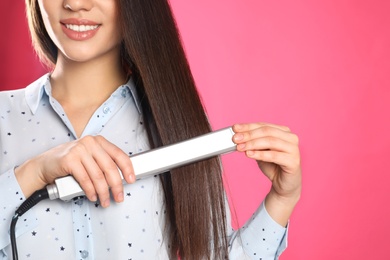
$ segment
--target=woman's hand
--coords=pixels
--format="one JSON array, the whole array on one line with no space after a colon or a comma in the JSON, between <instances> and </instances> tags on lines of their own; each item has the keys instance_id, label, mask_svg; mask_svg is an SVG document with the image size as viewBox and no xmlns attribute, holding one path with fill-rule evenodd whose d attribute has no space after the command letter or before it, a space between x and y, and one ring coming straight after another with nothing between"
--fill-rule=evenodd
<instances>
[{"instance_id":1,"label":"woman's hand","mask_svg":"<svg viewBox=\"0 0 390 260\"><path fill-rule=\"evenodd\" d=\"M72 175L79 184L87 196L91 201L95 201L99 198L100 202L103 207L109 206L110 202L110 188L115 201L119 202L123 201L123 186L121 177L118 168L122 172L124 179L129 183L135 182L135 178L131 162L129 158L124 152L101 136L87 136L78 140L60 145L28 161L15 169L15 175L26 197L30 195L35 191L44 187L49 184L53 183L55 179L63 176Z\"/></svg>"},{"instance_id":2,"label":"woman's hand","mask_svg":"<svg viewBox=\"0 0 390 260\"><path fill-rule=\"evenodd\" d=\"M301 191L301 173L299 145L298 137L290 131L288 127L266 123L252 123L250 124L239 124L232 126L235 133L233 140L237 145L237 150L246 153L247 157L255 159L263 173L269 178L272 183L272 187L266 199L266 208L270 215L278 222L282 225L286 225L292 211L299 199Z\"/></svg>"}]
</instances>

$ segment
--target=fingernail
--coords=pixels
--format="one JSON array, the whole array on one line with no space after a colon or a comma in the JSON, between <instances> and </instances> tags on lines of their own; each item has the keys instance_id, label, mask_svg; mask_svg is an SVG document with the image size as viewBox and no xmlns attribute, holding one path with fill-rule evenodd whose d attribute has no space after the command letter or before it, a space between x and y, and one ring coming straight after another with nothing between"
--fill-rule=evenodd
<instances>
[{"instance_id":1,"label":"fingernail","mask_svg":"<svg viewBox=\"0 0 390 260\"><path fill-rule=\"evenodd\" d=\"M243 140L244 136L243 134L235 134L234 139L235 141L239 141Z\"/></svg>"},{"instance_id":2,"label":"fingernail","mask_svg":"<svg viewBox=\"0 0 390 260\"><path fill-rule=\"evenodd\" d=\"M255 153L253 152L255 151L250 151L252 150L248 151L247 152L247 156L249 157L253 157Z\"/></svg>"},{"instance_id":3,"label":"fingernail","mask_svg":"<svg viewBox=\"0 0 390 260\"><path fill-rule=\"evenodd\" d=\"M119 193L117 197L118 201L118 202L122 202L124 199L124 195L121 191L121 193Z\"/></svg>"},{"instance_id":4,"label":"fingernail","mask_svg":"<svg viewBox=\"0 0 390 260\"><path fill-rule=\"evenodd\" d=\"M95 195L94 194L91 198L92 203L93 202L96 202L97 200L97 196Z\"/></svg>"},{"instance_id":5,"label":"fingernail","mask_svg":"<svg viewBox=\"0 0 390 260\"><path fill-rule=\"evenodd\" d=\"M130 174L128 178L129 178L129 179L132 184L135 180L135 176L132 174Z\"/></svg>"},{"instance_id":6,"label":"fingernail","mask_svg":"<svg viewBox=\"0 0 390 260\"><path fill-rule=\"evenodd\" d=\"M237 145L237 149L239 150L243 150L245 147L246 146L244 142L243 144L241 144Z\"/></svg>"},{"instance_id":7,"label":"fingernail","mask_svg":"<svg viewBox=\"0 0 390 260\"><path fill-rule=\"evenodd\" d=\"M110 200L108 199L104 201L102 205L104 207L108 207L110 204Z\"/></svg>"}]
</instances>

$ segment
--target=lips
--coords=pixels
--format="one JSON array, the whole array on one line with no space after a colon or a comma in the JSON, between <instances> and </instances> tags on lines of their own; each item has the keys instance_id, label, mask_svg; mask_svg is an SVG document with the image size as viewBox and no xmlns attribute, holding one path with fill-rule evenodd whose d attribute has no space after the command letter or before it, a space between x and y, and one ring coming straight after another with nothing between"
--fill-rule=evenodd
<instances>
[{"instance_id":1,"label":"lips","mask_svg":"<svg viewBox=\"0 0 390 260\"><path fill-rule=\"evenodd\" d=\"M95 22L89 20L83 19L79 19L72 18L68 19L65 19L60 21L63 31L67 37L71 39L71 40L82 41L90 39L95 36L99 29L101 25Z\"/></svg>"}]
</instances>

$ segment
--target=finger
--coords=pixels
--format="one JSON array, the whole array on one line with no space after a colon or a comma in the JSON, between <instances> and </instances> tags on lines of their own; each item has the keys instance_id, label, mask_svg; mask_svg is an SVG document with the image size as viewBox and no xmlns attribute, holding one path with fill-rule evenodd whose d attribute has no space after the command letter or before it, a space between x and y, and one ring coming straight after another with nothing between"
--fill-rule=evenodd
<instances>
[{"instance_id":1,"label":"finger","mask_svg":"<svg viewBox=\"0 0 390 260\"><path fill-rule=\"evenodd\" d=\"M102 171L104 175L106 183L108 184L108 186L111 190L113 197L116 202L122 202L124 198L123 191L123 184L122 177L119 171L117 164L114 162L112 157L108 154L104 152L104 153L99 154L94 156L94 158Z\"/></svg>"},{"instance_id":2,"label":"finger","mask_svg":"<svg viewBox=\"0 0 390 260\"><path fill-rule=\"evenodd\" d=\"M123 184L121 175L118 168L124 173L124 178L129 182L133 182L135 179L130 159L124 152L101 136L97 136L93 137L83 137L82 143L88 148L91 158L86 157L84 162L90 167L89 173L103 207L107 207L109 204L109 188L110 188L114 199L117 203L123 201Z\"/></svg>"},{"instance_id":3,"label":"finger","mask_svg":"<svg viewBox=\"0 0 390 260\"><path fill-rule=\"evenodd\" d=\"M254 123L238 124L233 125L233 131L237 133L242 132L250 131L261 127L267 126L279 129L283 131L289 132L291 131L289 127L275 124L263 122L258 122Z\"/></svg>"},{"instance_id":4,"label":"finger","mask_svg":"<svg viewBox=\"0 0 390 260\"><path fill-rule=\"evenodd\" d=\"M133 183L135 180L134 170L133 169L130 158L119 148L102 137L97 137L97 139L102 148L101 152L95 155L95 160L97 160L99 165L103 171L105 175L107 182L109 185L115 201L118 202L122 202L124 198L123 189L123 178L129 183Z\"/></svg>"},{"instance_id":5,"label":"finger","mask_svg":"<svg viewBox=\"0 0 390 260\"><path fill-rule=\"evenodd\" d=\"M90 201L97 201L97 194L94 185L89 176L85 168L81 162L79 161L70 161L72 164L71 169L65 171L67 172L74 177L76 181L77 181L87 197Z\"/></svg>"},{"instance_id":6,"label":"finger","mask_svg":"<svg viewBox=\"0 0 390 260\"><path fill-rule=\"evenodd\" d=\"M293 156L289 154L283 152L273 151L255 151L251 150L246 152L246 155L250 158L257 160L257 161L273 163L278 165L282 167L285 172L289 173L293 173L297 169L300 167L300 157L298 156Z\"/></svg>"},{"instance_id":7,"label":"finger","mask_svg":"<svg viewBox=\"0 0 390 260\"><path fill-rule=\"evenodd\" d=\"M107 154L104 150L100 143L103 138L99 138L90 136L86 136L79 140L78 145L76 146L78 153L80 157L81 162L85 168L93 184L98 197L102 206L104 207L108 207L110 203L110 199L109 186L106 179L105 174L107 170L103 167L106 167L107 161L111 161L112 164L114 164Z\"/></svg>"},{"instance_id":8,"label":"finger","mask_svg":"<svg viewBox=\"0 0 390 260\"><path fill-rule=\"evenodd\" d=\"M103 207L109 205L109 188L111 190L113 197L116 202L122 202L124 197L123 194L123 188L122 177L119 171L118 167L113 158L109 155L105 149L100 147L93 152L93 158L98 168L91 172L91 177L96 178L97 184L101 187L101 191L98 187L97 191L102 202ZM102 192L102 195L98 192ZM93 183L95 180L93 178Z\"/></svg>"},{"instance_id":9,"label":"finger","mask_svg":"<svg viewBox=\"0 0 390 260\"><path fill-rule=\"evenodd\" d=\"M238 144L246 142L260 138L269 137L277 138L285 141L288 142L298 145L299 141L297 135L288 131L283 130L283 129L267 125L262 126L248 131L236 133L233 137L233 141Z\"/></svg>"},{"instance_id":10,"label":"finger","mask_svg":"<svg viewBox=\"0 0 390 260\"><path fill-rule=\"evenodd\" d=\"M260 150L271 150L288 153L293 153L297 150L297 146L293 144L282 139L270 136L266 136L268 137L264 137L251 140L244 143L241 143L237 145L237 150L239 151Z\"/></svg>"},{"instance_id":11,"label":"finger","mask_svg":"<svg viewBox=\"0 0 390 260\"><path fill-rule=\"evenodd\" d=\"M121 159L118 157L119 159L115 161L117 164L120 170L123 177L127 183L134 183L136 179L136 178L133 166L132 167L131 159L125 154L124 153L125 158Z\"/></svg>"},{"instance_id":12,"label":"finger","mask_svg":"<svg viewBox=\"0 0 390 260\"><path fill-rule=\"evenodd\" d=\"M123 152L123 151L113 144L109 142L104 139L105 140L99 140L99 141L106 152L115 163L121 172L121 174L126 181L128 183L132 183L136 180L135 175L131 161L128 155Z\"/></svg>"},{"instance_id":13,"label":"finger","mask_svg":"<svg viewBox=\"0 0 390 260\"><path fill-rule=\"evenodd\" d=\"M109 186L114 199L117 202L122 202L124 199L123 188L123 184L122 179L119 172L118 168L114 168L116 169L105 170L104 175Z\"/></svg>"},{"instance_id":14,"label":"finger","mask_svg":"<svg viewBox=\"0 0 390 260\"><path fill-rule=\"evenodd\" d=\"M99 166L97 162L93 157L89 156L84 156L82 159L82 163L84 166L89 176L89 177L93 184L95 190L100 201L100 204L104 207L108 207L110 204L110 202L109 185L106 179L106 177L101 166Z\"/></svg>"}]
</instances>

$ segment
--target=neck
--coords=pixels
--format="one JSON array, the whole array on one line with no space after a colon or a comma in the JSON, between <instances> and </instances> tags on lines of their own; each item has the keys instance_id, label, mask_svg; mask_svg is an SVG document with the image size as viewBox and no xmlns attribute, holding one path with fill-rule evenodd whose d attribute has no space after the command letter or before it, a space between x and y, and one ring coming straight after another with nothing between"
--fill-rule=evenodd
<instances>
[{"instance_id":1,"label":"neck","mask_svg":"<svg viewBox=\"0 0 390 260\"><path fill-rule=\"evenodd\" d=\"M94 112L121 84L125 83L126 78L121 66L119 55L108 55L84 62L77 62L67 59L61 54L59 54L55 68L51 75L52 95L62 106L73 126L76 136L81 136L87 124Z\"/></svg>"},{"instance_id":2,"label":"neck","mask_svg":"<svg viewBox=\"0 0 390 260\"><path fill-rule=\"evenodd\" d=\"M99 105L107 99L115 89L126 81L126 76L121 66L120 62L119 55L114 57L110 56L84 62L78 62L67 59L62 55L60 53L57 60L56 66L51 75L52 94L61 104L83 104L87 106L95 105Z\"/></svg>"}]
</instances>

